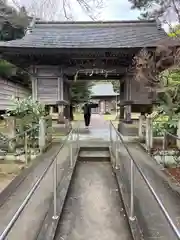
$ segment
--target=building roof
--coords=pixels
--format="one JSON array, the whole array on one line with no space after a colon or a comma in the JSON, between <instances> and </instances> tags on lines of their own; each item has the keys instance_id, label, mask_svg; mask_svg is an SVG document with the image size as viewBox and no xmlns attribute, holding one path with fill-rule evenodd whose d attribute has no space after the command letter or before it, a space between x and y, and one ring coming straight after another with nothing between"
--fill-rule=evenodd
<instances>
[{"instance_id":1,"label":"building roof","mask_svg":"<svg viewBox=\"0 0 180 240\"><path fill-rule=\"evenodd\" d=\"M105 22L47 22L37 21L34 25L31 31L25 35L22 39L5 42L0 42L0 47L40 48L132 48L153 47L157 46L157 42L168 38L166 34L163 29L159 28L155 20L138 20L136 21L127 21Z\"/></svg>"},{"instance_id":2,"label":"building roof","mask_svg":"<svg viewBox=\"0 0 180 240\"><path fill-rule=\"evenodd\" d=\"M92 86L91 93L92 91L91 95L92 97L99 96L116 96L120 94L114 92L113 86L112 83L108 82L106 83L97 83L96 85Z\"/></svg>"}]
</instances>

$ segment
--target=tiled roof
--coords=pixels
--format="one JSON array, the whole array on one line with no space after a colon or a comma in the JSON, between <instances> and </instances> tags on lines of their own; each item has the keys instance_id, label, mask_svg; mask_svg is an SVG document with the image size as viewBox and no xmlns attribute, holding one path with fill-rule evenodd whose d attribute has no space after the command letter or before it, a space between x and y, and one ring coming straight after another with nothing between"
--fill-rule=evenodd
<instances>
[{"instance_id":1,"label":"tiled roof","mask_svg":"<svg viewBox=\"0 0 180 240\"><path fill-rule=\"evenodd\" d=\"M157 46L157 42L161 40L167 39L166 33L160 28L158 28L156 21L142 21L129 21L107 22L40 22L36 22L31 32L27 34L21 39L8 42L0 42L0 47L15 47L40 48L119 48L152 47Z\"/></svg>"},{"instance_id":2,"label":"tiled roof","mask_svg":"<svg viewBox=\"0 0 180 240\"><path fill-rule=\"evenodd\" d=\"M91 93L92 91L91 95L92 97L95 96L116 96L120 94L115 93L113 87L112 83L99 83L97 84L93 86L92 85Z\"/></svg>"}]
</instances>

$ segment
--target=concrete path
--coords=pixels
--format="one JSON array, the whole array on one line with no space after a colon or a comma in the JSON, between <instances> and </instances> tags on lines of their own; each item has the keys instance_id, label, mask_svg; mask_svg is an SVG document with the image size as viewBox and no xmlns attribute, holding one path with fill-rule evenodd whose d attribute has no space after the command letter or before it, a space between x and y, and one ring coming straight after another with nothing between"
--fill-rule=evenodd
<instances>
[{"instance_id":1,"label":"concrete path","mask_svg":"<svg viewBox=\"0 0 180 240\"><path fill-rule=\"evenodd\" d=\"M85 140L94 141L92 140L98 141L96 140L103 141L109 141L110 137L109 128L109 122L105 120L104 119L102 115L98 114L92 114L91 116L91 120L90 125L87 130L83 121L79 122L80 126L79 125L80 131L80 140Z\"/></svg>"},{"instance_id":2,"label":"concrete path","mask_svg":"<svg viewBox=\"0 0 180 240\"><path fill-rule=\"evenodd\" d=\"M101 240L99 239L108 240L131 240L132 238L121 200L118 191L115 178L112 174L112 170L109 162L105 163L97 162L80 162L77 166L64 208L57 232L55 240Z\"/></svg>"},{"instance_id":3,"label":"concrete path","mask_svg":"<svg viewBox=\"0 0 180 240\"><path fill-rule=\"evenodd\" d=\"M92 114L91 118L91 122L89 127L90 128L86 129L83 121L81 121L78 123L80 128L80 140L87 140L92 142L93 141L97 141L97 140L102 142L103 141L109 142L110 140L110 122L106 120L104 120L103 116L99 114ZM126 136L122 139L126 142L133 141L138 138L127 136ZM112 127L112 137L115 141L116 137L116 133L114 129ZM77 126L75 123L75 127Z\"/></svg>"}]
</instances>

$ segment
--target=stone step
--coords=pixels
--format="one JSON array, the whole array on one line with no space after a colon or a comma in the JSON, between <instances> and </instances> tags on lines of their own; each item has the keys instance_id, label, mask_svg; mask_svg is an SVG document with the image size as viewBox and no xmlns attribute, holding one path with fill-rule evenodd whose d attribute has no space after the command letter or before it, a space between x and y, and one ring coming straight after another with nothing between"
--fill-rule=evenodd
<instances>
[{"instance_id":1,"label":"stone step","mask_svg":"<svg viewBox=\"0 0 180 240\"><path fill-rule=\"evenodd\" d=\"M98 161L96 162L102 161L100 162L105 161L110 161L110 155L109 151L99 151L101 150L95 151L89 151L81 150L79 154L79 156L78 160L81 161L96 161L94 162Z\"/></svg>"},{"instance_id":2,"label":"stone step","mask_svg":"<svg viewBox=\"0 0 180 240\"><path fill-rule=\"evenodd\" d=\"M102 152L105 151L103 152L108 152L109 151L109 147L104 145L104 147L102 144L102 146L96 143L96 144L91 145L89 144L91 146L81 146L80 150L82 151L95 152L100 152L98 151Z\"/></svg>"}]
</instances>

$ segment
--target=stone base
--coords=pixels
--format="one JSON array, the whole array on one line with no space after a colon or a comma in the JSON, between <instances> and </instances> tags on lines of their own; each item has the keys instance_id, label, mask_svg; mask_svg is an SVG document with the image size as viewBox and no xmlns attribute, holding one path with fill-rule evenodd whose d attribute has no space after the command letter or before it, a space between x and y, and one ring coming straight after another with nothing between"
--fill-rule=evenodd
<instances>
[{"instance_id":1,"label":"stone base","mask_svg":"<svg viewBox=\"0 0 180 240\"><path fill-rule=\"evenodd\" d=\"M134 125L135 124L131 124L127 123L129 124L122 122L121 121L118 125L118 131L124 136L138 136L138 126Z\"/></svg>"},{"instance_id":2,"label":"stone base","mask_svg":"<svg viewBox=\"0 0 180 240\"><path fill-rule=\"evenodd\" d=\"M128 120L130 121L124 120L123 119L123 123L128 124L132 124L133 122L133 120Z\"/></svg>"},{"instance_id":3,"label":"stone base","mask_svg":"<svg viewBox=\"0 0 180 240\"><path fill-rule=\"evenodd\" d=\"M65 121L64 114L59 114L58 116L57 123L60 124L65 124Z\"/></svg>"},{"instance_id":4,"label":"stone base","mask_svg":"<svg viewBox=\"0 0 180 240\"><path fill-rule=\"evenodd\" d=\"M56 105L64 106L69 105L69 102L65 100L60 100L56 102Z\"/></svg>"}]
</instances>

